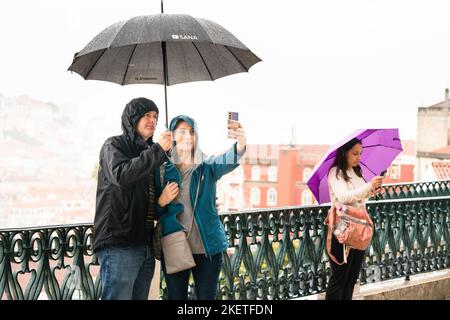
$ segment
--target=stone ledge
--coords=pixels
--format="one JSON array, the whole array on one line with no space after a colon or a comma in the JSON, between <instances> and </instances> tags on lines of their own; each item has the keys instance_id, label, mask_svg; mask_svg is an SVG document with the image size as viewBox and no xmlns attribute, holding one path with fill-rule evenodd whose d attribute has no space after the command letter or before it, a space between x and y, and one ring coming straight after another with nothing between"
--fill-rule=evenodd
<instances>
[{"instance_id":1,"label":"stone ledge","mask_svg":"<svg viewBox=\"0 0 450 320\"><path fill-rule=\"evenodd\" d=\"M368 284L361 286L356 285L353 300L450 300L450 269L414 275L410 276L410 280L406 282L405 278L401 278ZM321 293L294 299L295 300L325 300L325 293Z\"/></svg>"},{"instance_id":2,"label":"stone ledge","mask_svg":"<svg viewBox=\"0 0 450 320\"><path fill-rule=\"evenodd\" d=\"M410 280L406 282L405 278L394 279L376 283L368 284L361 286L359 292L355 293L353 299L356 300L445 300L450 299L450 269L420 274L410 276Z\"/></svg>"}]
</instances>

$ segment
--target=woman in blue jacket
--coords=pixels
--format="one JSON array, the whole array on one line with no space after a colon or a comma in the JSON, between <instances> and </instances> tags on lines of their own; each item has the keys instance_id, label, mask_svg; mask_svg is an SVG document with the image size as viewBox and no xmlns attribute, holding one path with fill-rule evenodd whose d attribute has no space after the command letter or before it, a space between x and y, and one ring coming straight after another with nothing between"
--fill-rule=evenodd
<instances>
[{"instance_id":1,"label":"woman in blue jacket","mask_svg":"<svg viewBox=\"0 0 450 320\"><path fill-rule=\"evenodd\" d=\"M241 125L237 121L234 128L229 128L229 134L238 141L229 150L219 156L207 157L198 149L198 133L195 121L188 116L180 115L171 120L169 128L173 133L176 144L172 151L171 159L163 165L160 174L155 174L155 180L156 191L159 196L157 212L162 226L162 236L184 229L189 235L188 239L193 255L196 266L191 269L167 275L164 263L161 264L164 272L168 291L168 299L173 300L188 299L188 284L191 271L194 277L196 298L200 300L216 300L219 276L222 262L222 253L228 248L228 244L223 226L219 218L216 206L216 182L223 176L239 166L239 160L245 152L246 137ZM194 205L197 192L198 194L196 206Z\"/></svg>"}]
</instances>

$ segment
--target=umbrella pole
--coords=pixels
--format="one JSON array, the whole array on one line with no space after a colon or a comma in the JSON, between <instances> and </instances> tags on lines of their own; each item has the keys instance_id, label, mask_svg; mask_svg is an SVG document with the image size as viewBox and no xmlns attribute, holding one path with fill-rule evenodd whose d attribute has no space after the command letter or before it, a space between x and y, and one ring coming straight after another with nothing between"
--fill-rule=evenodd
<instances>
[{"instance_id":1,"label":"umbrella pole","mask_svg":"<svg viewBox=\"0 0 450 320\"><path fill-rule=\"evenodd\" d=\"M166 43L164 42L162 42L162 47L163 63L164 83L165 104L165 111L166 125L166 129L168 129L168 115L167 96L167 89L168 77L167 66L166 47Z\"/></svg>"},{"instance_id":2,"label":"umbrella pole","mask_svg":"<svg viewBox=\"0 0 450 320\"><path fill-rule=\"evenodd\" d=\"M167 85L168 81L167 76L167 70L166 43L162 41L162 46L163 66L164 85L165 101L165 111L166 129L168 129L168 117L167 98ZM161 0L161 14L165 13L164 12L164 9L163 0Z\"/></svg>"}]
</instances>

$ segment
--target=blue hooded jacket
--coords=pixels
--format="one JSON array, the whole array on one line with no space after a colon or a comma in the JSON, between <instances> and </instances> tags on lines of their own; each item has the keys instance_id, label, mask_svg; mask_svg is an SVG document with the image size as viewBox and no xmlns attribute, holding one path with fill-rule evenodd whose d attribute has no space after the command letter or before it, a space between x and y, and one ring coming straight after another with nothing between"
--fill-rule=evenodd
<instances>
[{"instance_id":1,"label":"blue hooded jacket","mask_svg":"<svg viewBox=\"0 0 450 320\"><path fill-rule=\"evenodd\" d=\"M191 177L190 188L190 193L191 205L193 209L198 185L200 183L198 198L194 216L204 247L207 256L215 255L224 251L228 248L228 243L226 237L224 228L220 220L216 207L216 183L223 176L239 166L239 160L243 154L237 155L237 144L235 143L231 148L221 155L208 157L202 153L198 147L198 131L195 121L189 117L184 115L180 115L171 120L169 130L173 132L176 126L179 121L184 121L193 127L197 138L194 153L194 161L197 165L194 169ZM183 226L177 220L176 216L184 211L184 207L182 203L176 203L174 199L171 203L164 207L157 206L157 215L161 224L163 236L178 231L183 230ZM171 161L167 161L164 165L164 170L155 173L155 185L158 198L162 192L162 185L166 185L167 181L176 182L181 186L181 176L179 170ZM165 174L161 182L161 172Z\"/></svg>"}]
</instances>

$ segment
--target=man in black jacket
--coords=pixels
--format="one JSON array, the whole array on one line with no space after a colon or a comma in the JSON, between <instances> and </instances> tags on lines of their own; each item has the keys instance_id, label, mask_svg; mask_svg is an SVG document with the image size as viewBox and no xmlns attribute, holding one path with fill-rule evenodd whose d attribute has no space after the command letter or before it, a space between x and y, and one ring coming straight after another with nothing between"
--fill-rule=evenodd
<instances>
[{"instance_id":1,"label":"man in black jacket","mask_svg":"<svg viewBox=\"0 0 450 320\"><path fill-rule=\"evenodd\" d=\"M154 270L155 262L152 244L153 224L152 216L156 207L156 201L154 197L154 189L153 174L167 159L166 153L172 148L172 134L168 131L162 133L157 143L153 142L152 138L156 127L159 111L154 102L145 98L137 98L130 101L126 106L122 114L122 135L107 138L100 151L100 157L93 238L93 247L99 259L102 284L102 300L119 299L147 299Z\"/></svg>"}]
</instances>

